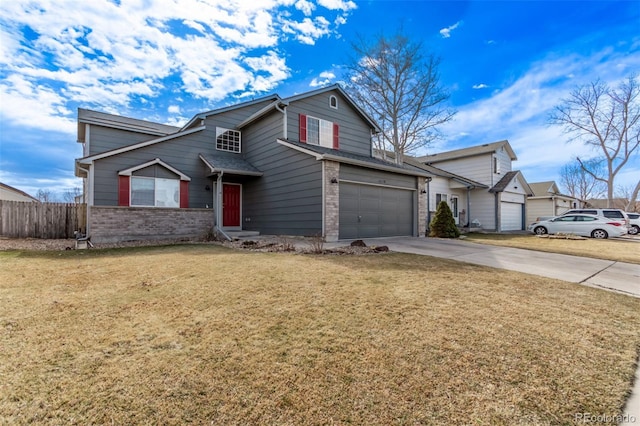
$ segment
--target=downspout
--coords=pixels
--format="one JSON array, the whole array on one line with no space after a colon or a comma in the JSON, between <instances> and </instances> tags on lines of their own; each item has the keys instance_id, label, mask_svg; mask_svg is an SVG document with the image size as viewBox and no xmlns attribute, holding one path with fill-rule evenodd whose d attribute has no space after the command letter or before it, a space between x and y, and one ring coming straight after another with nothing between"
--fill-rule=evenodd
<instances>
[{"instance_id":1,"label":"downspout","mask_svg":"<svg viewBox=\"0 0 640 426\"><path fill-rule=\"evenodd\" d=\"M430 182L432 181L432 177L428 177L425 179L426 183L426 201L427 213L426 236L428 237L430 233L431 212L430 211Z\"/></svg>"},{"instance_id":2,"label":"downspout","mask_svg":"<svg viewBox=\"0 0 640 426\"><path fill-rule=\"evenodd\" d=\"M288 123L288 117L286 108L285 104L283 109L277 103L275 107L277 109L276 110L282 113L283 113L283 136L286 141L288 138L288 131L287 127Z\"/></svg>"},{"instance_id":3,"label":"downspout","mask_svg":"<svg viewBox=\"0 0 640 426\"><path fill-rule=\"evenodd\" d=\"M228 241L232 241L232 238L224 232L221 225L222 221L222 178L225 172L221 170L217 177L216 186L216 230L225 237Z\"/></svg>"},{"instance_id":4,"label":"downspout","mask_svg":"<svg viewBox=\"0 0 640 426\"><path fill-rule=\"evenodd\" d=\"M470 202L471 190L476 188L472 184L471 186L467 186L467 209L466 222L467 222L466 227L470 229L471 220L470 222L471 215L470 206Z\"/></svg>"},{"instance_id":5,"label":"downspout","mask_svg":"<svg viewBox=\"0 0 640 426\"><path fill-rule=\"evenodd\" d=\"M92 192L93 183L91 177L91 170L90 172L91 167L88 169L83 168L78 166L78 169L86 173L87 175L87 193L82 195L84 196L86 195L85 203L86 207L85 217L86 223L85 235L88 237L90 236L90 207L93 202L93 196Z\"/></svg>"}]
</instances>

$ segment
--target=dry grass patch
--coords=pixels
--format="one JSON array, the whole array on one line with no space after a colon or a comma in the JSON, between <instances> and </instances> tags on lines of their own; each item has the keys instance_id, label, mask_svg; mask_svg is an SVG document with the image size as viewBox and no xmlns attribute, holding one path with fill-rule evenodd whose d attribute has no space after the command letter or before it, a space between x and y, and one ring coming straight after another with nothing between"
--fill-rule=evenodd
<instances>
[{"instance_id":1,"label":"dry grass patch","mask_svg":"<svg viewBox=\"0 0 640 426\"><path fill-rule=\"evenodd\" d=\"M594 258L640 264L640 244L636 241L612 240L601 240L588 238L584 239L572 239L540 238L534 235L492 234L471 233L465 235L466 240L473 242L487 244L556 253Z\"/></svg>"},{"instance_id":2,"label":"dry grass patch","mask_svg":"<svg viewBox=\"0 0 640 426\"><path fill-rule=\"evenodd\" d=\"M178 246L121 250L43 253L0 252L0 423L88 424L92 423L203 424L572 424L575 413L617 414L629 391L640 344L640 300L555 280L421 256L398 254L355 257L241 252L216 246Z\"/></svg>"}]
</instances>

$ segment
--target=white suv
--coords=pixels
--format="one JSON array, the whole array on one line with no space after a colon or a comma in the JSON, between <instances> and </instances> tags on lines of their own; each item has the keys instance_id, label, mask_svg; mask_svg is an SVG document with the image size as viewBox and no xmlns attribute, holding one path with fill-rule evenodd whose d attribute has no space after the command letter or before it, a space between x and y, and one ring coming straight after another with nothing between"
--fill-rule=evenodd
<instances>
[{"instance_id":1,"label":"white suv","mask_svg":"<svg viewBox=\"0 0 640 426\"><path fill-rule=\"evenodd\" d=\"M588 214L605 217L611 219L616 219L624 222L626 226L629 226L629 218L625 212L619 209L606 208L602 209L590 208L585 208L581 209L572 209L562 213L563 216L569 214L579 213L580 214Z\"/></svg>"},{"instance_id":2,"label":"white suv","mask_svg":"<svg viewBox=\"0 0 640 426\"><path fill-rule=\"evenodd\" d=\"M628 232L631 235L638 235L640 232L640 213L636 213L626 212L627 215L629 219L629 224L630 224Z\"/></svg>"}]
</instances>

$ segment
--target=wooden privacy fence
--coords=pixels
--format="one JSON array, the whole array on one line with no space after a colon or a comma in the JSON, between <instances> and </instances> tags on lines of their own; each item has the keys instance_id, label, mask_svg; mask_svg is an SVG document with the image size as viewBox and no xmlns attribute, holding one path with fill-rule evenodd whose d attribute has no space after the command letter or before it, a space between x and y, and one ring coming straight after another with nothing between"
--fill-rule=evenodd
<instances>
[{"instance_id":1,"label":"wooden privacy fence","mask_svg":"<svg viewBox=\"0 0 640 426\"><path fill-rule=\"evenodd\" d=\"M55 239L74 238L74 231L86 229L86 204L49 203L23 202L0 200L0 235L4 237L19 238L32 238Z\"/></svg>"}]
</instances>

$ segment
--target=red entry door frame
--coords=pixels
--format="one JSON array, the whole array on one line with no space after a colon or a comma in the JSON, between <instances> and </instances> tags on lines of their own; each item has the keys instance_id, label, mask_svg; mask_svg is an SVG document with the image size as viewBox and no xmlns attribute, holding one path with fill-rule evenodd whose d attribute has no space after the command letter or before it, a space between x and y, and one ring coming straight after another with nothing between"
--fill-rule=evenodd
<instances>
[{"instance_id":1,"label":"red entry door frame","mask_svg":"<svg viewBox=\"0 0 640 426\"><path fill-rule=\"evenodd\" d=\"M241 224L241 184L233 184L223 183L223 206L222 210L223 216L223 227L240 228Z\"/></svg>"}]
</instances>

